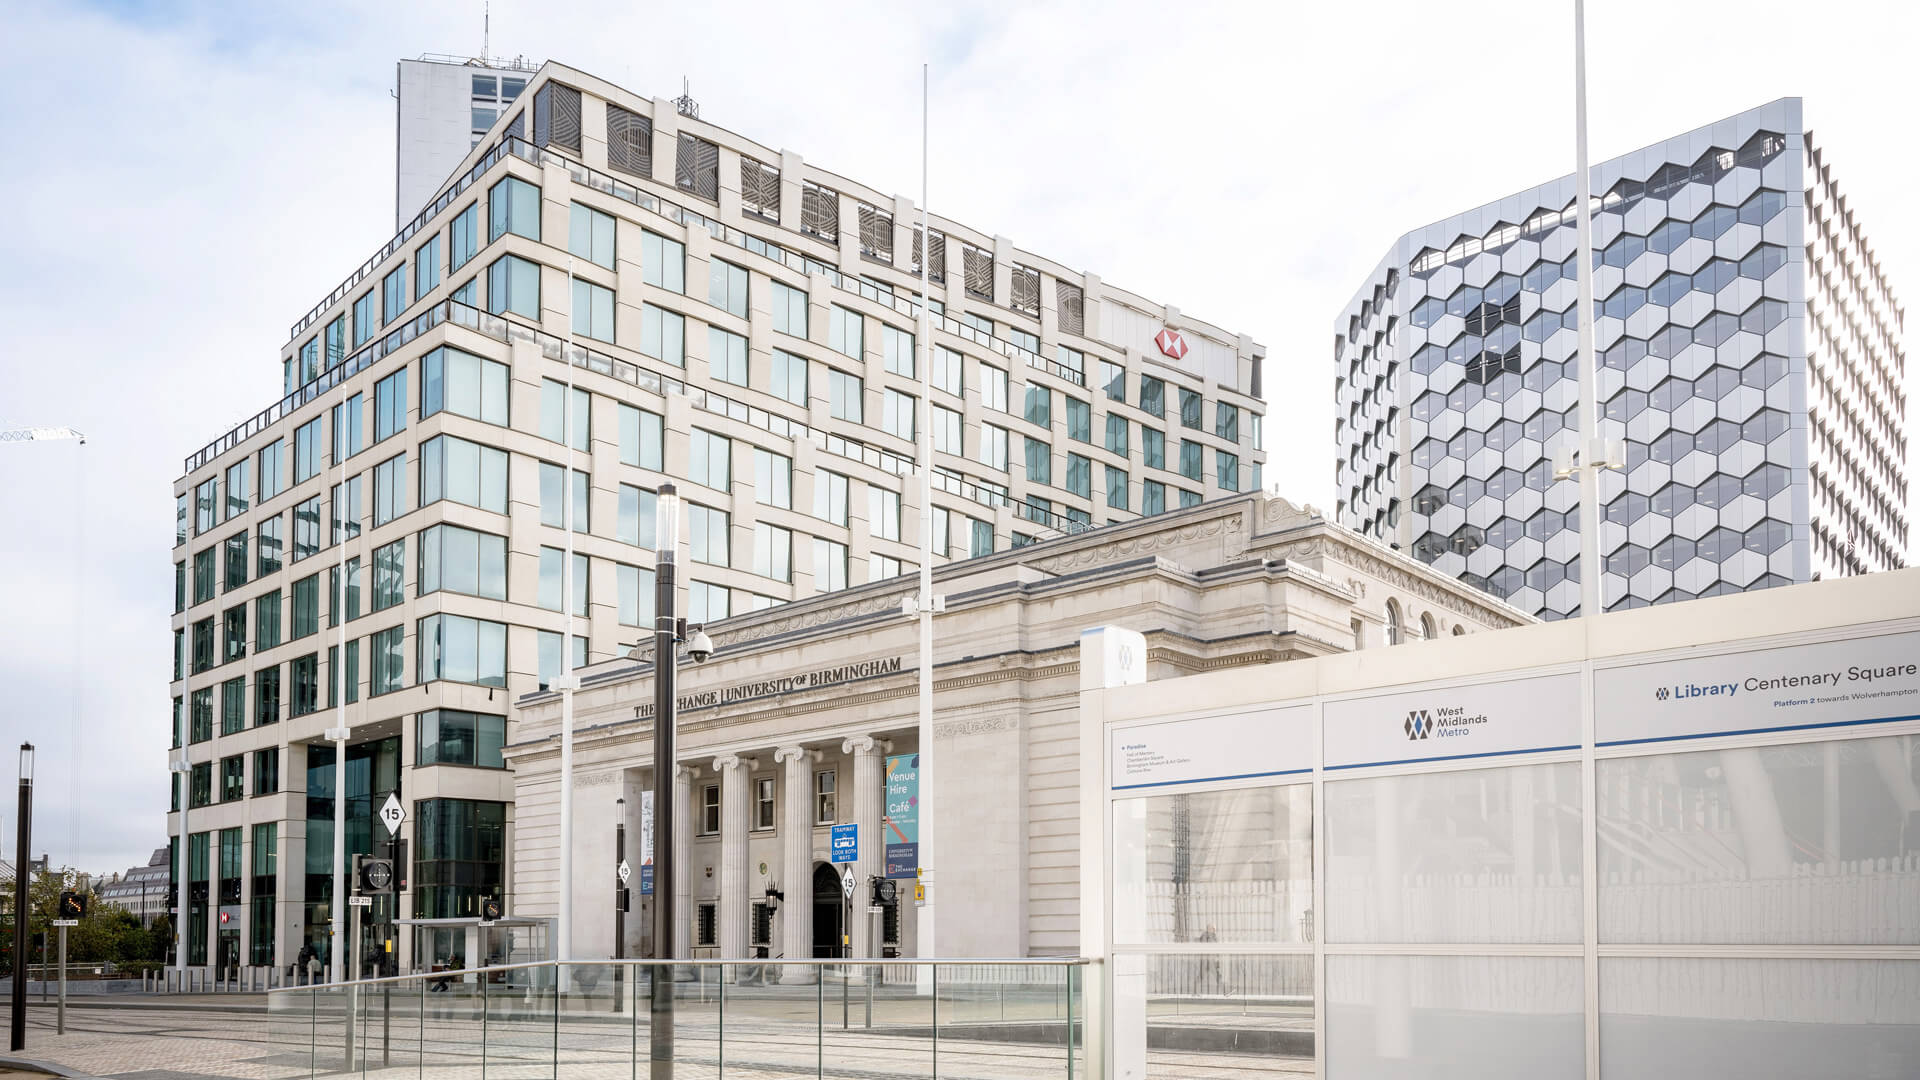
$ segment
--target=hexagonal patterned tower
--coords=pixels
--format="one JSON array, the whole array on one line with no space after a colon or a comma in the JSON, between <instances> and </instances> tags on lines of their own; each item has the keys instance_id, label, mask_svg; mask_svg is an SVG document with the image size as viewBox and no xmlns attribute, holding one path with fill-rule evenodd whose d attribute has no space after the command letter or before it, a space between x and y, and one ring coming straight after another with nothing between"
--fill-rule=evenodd
<instances>
[{"instance_id":1,"label":"hexagonal patterned tower","mask_svg":"<svg viewBox=\"0 0 1920 1080\"><path fill-rule=\"evenodd\" d=\"M1908 541L1903 313L1803 120L1800 99L1788 97L1593 167L1596 324L1602 435L1626 439L1626 469L1601 475L1603 598L1608 610L1903 566ZM1338 520L1550 620L1579 613L1578 484L1553 478L1552 451L1575 440L1578 420L1574 181L1570 175L1404 235L1349 304L1335 329Z\"/></svg>"}]
</instances>

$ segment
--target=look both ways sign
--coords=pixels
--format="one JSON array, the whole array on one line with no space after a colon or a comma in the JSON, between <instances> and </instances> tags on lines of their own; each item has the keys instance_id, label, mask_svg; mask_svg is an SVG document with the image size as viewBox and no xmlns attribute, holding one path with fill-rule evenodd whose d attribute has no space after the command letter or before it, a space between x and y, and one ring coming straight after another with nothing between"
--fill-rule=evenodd
<instances>
[{"instance_id":1,"label":"look both ways sign","mask_svg":"<svg viewBox=\"0 0 1920 1080\"><path fill-rule=\"evenodd\" d=\"M882 828L884 849L884 877L892 879L915 879L919 873L918 850L918 788L919 755L889 755L885 767L886 805Z\"/></svg>"}]
</instances>

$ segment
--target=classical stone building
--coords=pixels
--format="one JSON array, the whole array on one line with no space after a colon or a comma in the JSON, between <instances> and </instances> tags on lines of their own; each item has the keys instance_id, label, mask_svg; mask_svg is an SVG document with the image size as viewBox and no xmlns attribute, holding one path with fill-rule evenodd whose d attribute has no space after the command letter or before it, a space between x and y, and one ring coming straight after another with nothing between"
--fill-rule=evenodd
<instances>
[{"instance_id":1,"label":"classical stone building","mask_svg":"<svg viewBox=\"0 0 1920 1080\"><path fill-rule=\"evenodd\" d=\"M1529 623L1531 616L1284 499L1245 495L935 568L946 611L934 620L940 954L1009 957L1078 950L1078 639L1085 628L1111 623L1144 631L1153 678L1263 664ZM708 627L717 648L709 663L680 665L677 866L683 955L809 957L837 944L843 912L828 848L832 824L858 825L860 880L886 872L882 815L912 791L896 786L917 753L917 627L900 609L916 583L906 576L724 620ZM574 956L611 955L616 822L626 822L629 860L639 864L642 797L652 786L651 663L620 659L585 668L575 701ZM516 740L504 749L516 782L508 908L519 917L551 918L557 911L559 696L546 691L520 697ZM910 879L898 904L871 911L860 887L850 930L853 955L916 954ZM625 944L628 956L648 947L647 897L636 895Z\"/></svg>"}]
</instances>

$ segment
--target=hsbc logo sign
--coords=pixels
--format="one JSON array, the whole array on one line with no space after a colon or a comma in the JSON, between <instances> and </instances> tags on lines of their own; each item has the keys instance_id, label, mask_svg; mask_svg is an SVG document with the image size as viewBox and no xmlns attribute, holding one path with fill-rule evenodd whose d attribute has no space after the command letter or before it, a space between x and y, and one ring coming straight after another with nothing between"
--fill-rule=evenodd
<instances>
[{"instance_id":1,"label":"hsbc logo sign","mask_svg":"<svg viewBox=\"0 0 1920 1080\"><path fill-rule=\"evenodd\" d=\"M1163 354L1170 358L1178 360L1184 357L1188 351L1188 346L1181 334L1170 328L1163 328L1154 338L1155 344Z\"/></svg>"}]
</instances>

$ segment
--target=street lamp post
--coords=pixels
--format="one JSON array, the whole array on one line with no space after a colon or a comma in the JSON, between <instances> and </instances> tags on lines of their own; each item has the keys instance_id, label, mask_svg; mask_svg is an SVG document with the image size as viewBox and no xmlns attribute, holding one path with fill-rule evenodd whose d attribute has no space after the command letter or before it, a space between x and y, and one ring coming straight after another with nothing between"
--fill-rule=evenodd
<instances>
[{"instance_id":1,"label":"street lamp post","mask_svg":"<svg viewBox=\"0 0 1920 1080\"><path fill-rule=\"evenodd\" d=\"M614 933L613 960L623 959L624 952L625 902L628 895L624 881L620 878L619 869L625 862L625 801L623 796L616 799L615 876ZM622 1005L622 969L616 964L613 973L613 1011L618 1013Z\"/></svg>"},{"instance_id":2,"label":"street lamp post","mask_svg":"<svg viewBox=\"0 0 1920 1080\"><path fill-rule=\"evenodd\" d=\"M675 485L666 482L658 490L656 514L656 572L653 669L654 689L653 742L652 760L654 797L653 960L673 959L676 866L672 858L675 831L674 776L677 765L676 738L676 642L681 635L676 602L679 502ZM650 1002L650 1074L653 1080L671 1080L673 1072L674 1010L672 969L657 964L652 967Z\"/></svg>"},{"instance_id":3,"label":"street lamp post","mask_svg":"<svg viewBox=\"0 0 1920 1080\"><path fill-rule=\"evenodd\" d=\"M21 743L19 755L19 786L15 859L14 945L11 993L11 1051L25 1050L26 984L29 915L29 881L30 869L33 749L32 743Z\"/></svg>"}]
</instances>

